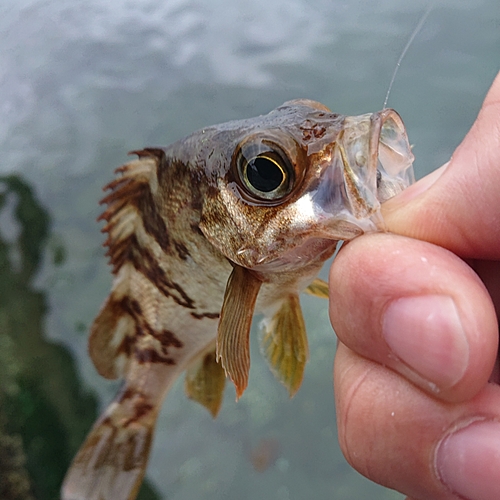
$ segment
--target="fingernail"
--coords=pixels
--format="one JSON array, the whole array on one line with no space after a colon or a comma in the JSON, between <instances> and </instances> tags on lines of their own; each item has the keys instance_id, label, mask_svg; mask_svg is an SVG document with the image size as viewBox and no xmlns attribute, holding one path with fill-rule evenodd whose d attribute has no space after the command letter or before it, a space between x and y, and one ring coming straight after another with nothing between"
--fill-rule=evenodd
<instances>
[{"instance_id":1,"label":"fingernail","mask_svg":"<svg viewBox=\"0 0 500 500\"><path fill-rule=\"evenodd\" d=\"M386 310L383 320L383 334L388 345L394 354L414 371L426 380L431 383L431 387L437 390L451 387L461 379L468 366L469 352L468 341L461 323L455 303L451 297L439 295L428 295L403 298L393 301Z\"/></svg>"},{"instance_id":2,"label":"fingernail","mask_svg":"<svg viewBox=\"0 0 500 500\"><path fill-rule=\"evenodd\" d=\"M476 422L449 435L439 444L436 453L436 470L442 482L454 493L472 500L498 500L500 496L500 423L493 421Z\"/></svg>"}]
</instances>

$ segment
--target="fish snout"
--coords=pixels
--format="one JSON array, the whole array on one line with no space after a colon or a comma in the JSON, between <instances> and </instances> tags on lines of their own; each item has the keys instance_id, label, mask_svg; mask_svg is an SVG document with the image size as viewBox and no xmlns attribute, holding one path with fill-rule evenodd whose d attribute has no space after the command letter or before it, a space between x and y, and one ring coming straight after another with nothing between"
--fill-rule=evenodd
<instances>
[{"instance_id":1,"label":"fish snout","mask_svg":"<svg viewBox=\"0 0 500 500\"><path fill-rule=\"evenodd\" d=\"M324 236L331 232L330 238L350 239L364 232L384 230L385 226L380 210L381 204L399 193L414 182L413 157L404 124L397 112L391 109L386 109L375 113L352 117L346 117L343 129L332 146L328 156L324 158L319 181L309 193L315 205L315 211L322 223Z\"/></svg>"},{"instance_id":2,"label":"fish snout","mask_svg":"<svg viewBox=\"0 0 500 500\"><path fill-rule=\"evenodd\" d=\"M414 158L403 121L397 112L391 109L386 109L372 115L372 131L377 149L377 164L376 168L377 182L377 196L380 203L384 202L400 193L415 181L413 166Z\"/></svg>"}]
</instances>

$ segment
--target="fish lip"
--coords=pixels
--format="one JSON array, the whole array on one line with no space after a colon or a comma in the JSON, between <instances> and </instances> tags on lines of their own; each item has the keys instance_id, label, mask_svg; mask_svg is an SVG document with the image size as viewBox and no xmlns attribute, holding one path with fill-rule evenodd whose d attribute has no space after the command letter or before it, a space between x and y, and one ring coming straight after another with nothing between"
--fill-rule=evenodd
<instances>
[{"instance_id":1,"label":"fish lip","mask_svg":"<svg viewBox=\"0 0 500 500\"><path fill-rule=\"evenodd\" d=\"M381 204L404 190L415 181L413 166L414 158L403 121L399 114L393 109L388 108L373 114L371 119L373 124L372 140L377 142L370 146L377 150L376 165L376 170L380 175L381 181L377 186L377 198Z\"/></svg>"},{"instance_id":2,"label":"fish lip","mask_svg":"<svg viewBox=\"0 0 500 500\"><path fill-rule=\"evenodd\" d=\"M385 231L386 227L381 212L381 203L394 196L410 185L414 180L412 164L414 159L403 122L398 113L390 108L375 113L345 118L343 129L329 151L323 158L323 165L316 184L311 189L310 194L315 204L315 212L322 221L322 236L327 237L332 231L337 239L350 239L362 233L376 231Z\"/></svg>"}]
</instances>

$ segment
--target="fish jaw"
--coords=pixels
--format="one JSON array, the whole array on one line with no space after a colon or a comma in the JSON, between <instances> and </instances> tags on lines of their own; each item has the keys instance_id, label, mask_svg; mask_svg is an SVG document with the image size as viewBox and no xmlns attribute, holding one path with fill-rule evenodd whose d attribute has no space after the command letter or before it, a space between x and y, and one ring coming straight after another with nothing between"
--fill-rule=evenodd
<instances>
[{"instance_id":1,"label":"fish jaw","mask_svg":"<svg viewBox=\"0 0 500 500\"><path fill-rule=\"evenodd\" d=\"M317 181L311 183L310 188L296 202L297 214L308 219L310 225L315 227L318 236L338 240L349 240L362 233L386 229L380 210L381 204L402 191L414 182L413 159L405 128L400 117L394 110L387 109L380 112L353 117L346 117L342 131L330 149L325 151L318 160L320 166Z\"/></svg>"}]
</instances>

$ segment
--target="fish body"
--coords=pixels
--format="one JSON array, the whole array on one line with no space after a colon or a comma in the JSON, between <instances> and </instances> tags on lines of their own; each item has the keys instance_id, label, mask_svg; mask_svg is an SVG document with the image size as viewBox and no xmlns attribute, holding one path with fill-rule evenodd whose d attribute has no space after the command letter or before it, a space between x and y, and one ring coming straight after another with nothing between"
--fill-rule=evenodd
<instances>
[{"instance_id":1,"label":"fish body","mask_svg":"<svg viewBox=\"0 0 500 500\"><path fill-rule=\"evenodd\" d=\"M204 405L215 416L220 408L226 376L233 381L238 399L247 385L249 366L249 330L254 312L264 313L261 348L273 372L292 395L299 389L308 355L307 339L298 296L303 289L319 296L327 296L326 284L315 279L325 260L332 256L339 240L348 240L366 231L383 229L379 204L402 190L413 181L412 156L402 121L393 109L352 118L332 113L324 106L308 99L287 102L267 115L205 128L165 148L149 148L135 152L138 158L117 169L117 178L107 185L106 208L101 217L106 223L108 253L114 276L112 290L90 329L89 353L101 376L125 379L118 395L96 423L75 458L62 486L62 500L135 499L144 475L155 424L163 399L178 376L186 370L185 388L188 396Z\"/></svg>"}]
</instances>

